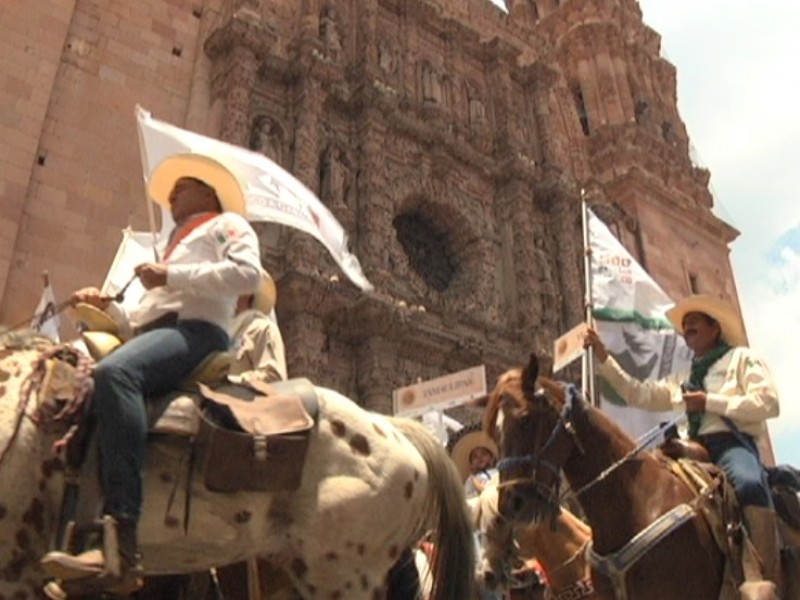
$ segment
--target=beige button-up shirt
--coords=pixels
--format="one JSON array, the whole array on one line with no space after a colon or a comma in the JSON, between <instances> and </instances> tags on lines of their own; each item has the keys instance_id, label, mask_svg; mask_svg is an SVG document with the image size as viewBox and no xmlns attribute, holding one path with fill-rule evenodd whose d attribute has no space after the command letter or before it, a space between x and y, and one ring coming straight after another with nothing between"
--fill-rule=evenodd
<instances>
[{"instance_id":1,"label":"beige button-up shirt","mask_svg":"<svg viewBox=\"0 0 800 600\"><path fill-rule=\"evenodd\" d=\"M704 386L707 392L706 410L699 431L701 435L731 430L720 417L724 416L732 420L740 430L758 439L766 434L766 420L779 415L779 405L777 391L770 373L763 361L750 348L738 347L732 349L711 366L704 380ZM632 377L623 370L612 356L600 365L599 373L629 405L654 411L685 410L685 404L682 399L681 384L689 380L689 371L679 372L657 381L640 381Z\"/></svg>"}]
</instances>

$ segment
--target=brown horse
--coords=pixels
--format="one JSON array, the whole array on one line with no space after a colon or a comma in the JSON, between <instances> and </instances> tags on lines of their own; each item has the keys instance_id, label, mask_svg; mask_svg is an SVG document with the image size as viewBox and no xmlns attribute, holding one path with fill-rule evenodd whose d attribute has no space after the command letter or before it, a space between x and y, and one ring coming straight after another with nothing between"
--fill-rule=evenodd
<instances>
[{"instance_id":1,"label":"brown horse","mask_svg":"<svg viewBox=\"0 0 800 600\"><path fill-rule=\"evenodd\" d=\"M564 508L552 523L532 523L515 525L498 513L498 487L492 486L485 489L480 496L479 528L483 536L483 552L491 572L502 574L508 561L509 552L513 549L518 557L525 560L536 558L544 571L549 591L548 599L555 600L569 599L573 600L598 599L591 580L589 565L584 553L591 539L591 528ZM525 593L512 591L511 597L516 599L515 593Z\"/></svg>"},{"instance_id":2,"label":"brown horse","mask_svg":"<svg viewBox=\"0 0 800 600\"><path fill-rule=\"evenodd\" d=\"M637 452L635 443L601 412L587 405L576 390L539 376L535 355L526 368L510 370L501 377L489 401L484 424L488 433L497 436L501 452L499 509L506 518L520 522L543 522L559 514L561 470L565 475L587 517L594 537L589 549L594 585L600 597L611 600L716 600L721 597L735 597L735 585L726 572L726 562L705 519L698 514L706 499L692 491L666 464L651 453Z\"/></svg>"}]
</instances>

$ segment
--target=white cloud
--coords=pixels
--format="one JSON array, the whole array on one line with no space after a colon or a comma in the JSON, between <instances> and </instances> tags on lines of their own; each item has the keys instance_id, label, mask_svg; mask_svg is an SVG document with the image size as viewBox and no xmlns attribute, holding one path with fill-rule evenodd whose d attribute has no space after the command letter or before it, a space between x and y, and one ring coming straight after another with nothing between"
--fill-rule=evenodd
<instances>
[{"instance_id":1,"label":"white cloud","mask_svg":"<svg viewBox=\"0 0 800 600\"><path fill-rule=\"evenodd\" d=\"M732 262L751 346L764 356L774 375L781 394L781 417L769 422L778 461L800 464L800 402L793 397L800 392L800 367L795 342L800 336L800 243L790 243L786 236L800 225L800 204L797 197L796 162L800 152L800 78L796 77L796 57L800 55L800 4L794 0L778 0L757 4L741 1L639 0L645 22L662 35L663 55L677 67L679 109L703 165L711 170L717 213L742 233L732 248Z\"/></svg>"}]
</instances>

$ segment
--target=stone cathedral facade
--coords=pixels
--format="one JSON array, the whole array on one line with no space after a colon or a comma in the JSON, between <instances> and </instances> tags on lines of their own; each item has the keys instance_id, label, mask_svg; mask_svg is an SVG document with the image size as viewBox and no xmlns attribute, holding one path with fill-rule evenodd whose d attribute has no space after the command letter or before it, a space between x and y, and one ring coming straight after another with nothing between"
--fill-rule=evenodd
<instances>
[{"instance_id":1,"label":"stone cathedral facade","mask_svg":"<svg viewBox=\"0 0 800 600\"><path fill-rule=\"evenodd\" d=\"M728 247L738 233L713 215L708 171L693 164L688 135L677 109L675 68L660 55L660 36L644 24L637 0L506 0L506 11L487 0L151 0L134 3L49 0L64 8L61 41L36 59L50 68L44 99L32 92L29 112L40 125L18 144L26 155L3 190L13 209L4 227L14 234L0 244L0 316L4 322L31 312L38 297L38 272L45 267L65 295L77 284L98 283L110 263L121 227L145 224L133 107L138 102L163 120L267 154L312 189L340 220L375 292L367 295L350 284L320 244L306 235L274 225L259 225L264 264L279 283L278 315L286 344L289 373L335 388L372 409L389 412L393 388L485 363L490 387L498 373L524 360L531 350L551 351L554 339L584 319L581 201L582 196L673 298L698 290L737 300ZM62 243L52 240L54 209L68 229ZM27 41L12 37L10 43L25 48Z\"/></svg>"}]
</instances>

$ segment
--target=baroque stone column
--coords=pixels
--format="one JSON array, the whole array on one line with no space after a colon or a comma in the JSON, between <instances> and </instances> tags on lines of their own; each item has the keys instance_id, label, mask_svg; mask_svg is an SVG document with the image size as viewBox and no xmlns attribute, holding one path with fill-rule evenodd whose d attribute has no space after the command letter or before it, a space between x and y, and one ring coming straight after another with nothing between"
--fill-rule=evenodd
<instances>
[{"instance_id":1,"label":"baroque stone column","mask_svg":"<svg viewBox=\"0 0 800 600\"><path fill-rule=\"evenodd\" d=\"M392 414L392 378L386 375L394 372L393 367L397 350L392 342L385 336L377 335L365 339L359 345L357 353L357 385L360 404L366 409L387 414Z\"/></svg>"},{"instance_id":2,"label":"baroque stone column","mask_svg":"<svg viewBox=\"0 0 800 600\"><path fill-rule=\"evenodd\" d=\"M295 95L296 116L294 138L295 139L291 170L294 176L302 182L310 189L318 194L320 141L320 133L322 129L322 105L324 101L324 91L318 78L309 73L310 67L306 64L302 78ZM287 258L291 266L301 272L317 274L320 266L326 264L325 250L319 242L307 234L294 231L288 233L287 250ZM315 59L306 57L303 59L312 61Z\"/></svg>"},{"instance_id":3,"label":"baroque stone column","mask_svg":"<svg viewBox=\"0 0 800 600\"><path fill-rule=\"evenodd\" d=\"M516 121L513 115L512 97L511 70L515 65L519 51L506 42L496 38L484 44L484 50L487 56L488 83L493 90L492 98L495 120L495 135L496 145L501 154L510 152L514 150L511 146L517 134L512 129Z\"/></svg>"},{"instance_id":4,"label":"baroque stone column","mask_svg":"<svg viewBox=\"0 0 800 600\"><path fill-rule=\"evenodd\" d=\"M389 268L389 246L396 233L392 229L395 198L387 186L384 144L387 133L386 126L377 109L366 110L359 126L359 175L357 179L357 220L360 224L357 254L368 276L377 288L387 289L391 287L392 275Z\"/></svg>"},{"instance_id":5,"label":"baroque stone column","mask_svg":"<svg viewBox=\"0 0 800 600\"><path fill-rule=\"evenodd\" d=\"M563 330L566 331L584 320L585 290L582 270L583 248L579 193L575 186L569 182L565 182L552 194L551 203L552 224L555 230L555 236L559 241L559 251L557 255L558 274L562 299Z\"/></svg>"},{"instance_id":6,"label":"baroque stone column","mask_svg":"<svg viewBox=\"0 0 800 600\"><path fill-rule=\"evenodd\" d=\"M209 36L204 46L204 50L217 70L224 72L224 77L218 77L219 87L216 92L225 98L225 112L219 137L223 140L241 146L246 146L250 129L249 118L249 107L260 64L267 55L278 38L270 26L262 22L261 14L252 8L244 6L235 11Z\"/></svg>"},{"instance_id":7,"label":"baroque stone column","mask_svg":"<svg viewBox=\"0 0 800 600\"><path fill-rule=\"evenodd\" d=\"M511 261L511 272L504 277L504 287L502 291L507 307L506 325L520 334L521 339L526 342L533 339L535 329L540 325L538 316L542 308L537 305L538 297L535 285L538 278L535 272L536 262L533 255L534 233L532 207L530 186L523 180L517 179L503 183L498 192L496 210L504 263L504 267L508 267L507 263Z\"/></svg>"},{"instance_id":8,"label":"baroque stone column","mask_svg":"<svg viewBox=\"0 0 800 600\"><path fill-rule=\"evenodd\" d=\"M326 335L324 331L324 325L320 316L307 311L292 314L289 318L282 319L280 324L286 350L287 368L290 377L306 377L316 384L325 385L324 377L327 370L328 358L325 349Z\"/></svg>"},{"instance_id":9,"label":"baroque stone column","mask_svg":"<svg viewBox=\"0 0 800 600\"><path fill-rule=\"evenodd\" d=\"M559 120L554 118L552 96L552 90L559 78L558 72L543 63L535 63L526 67L529 84L527 89L531 99L541 155L541 160L543 164L565 168L569 164L567 148L562 131L559 128ZM567 110L572 105L567 105ZM560 107L562 111L565 107Z\"/></svg>"}]
</instances>

